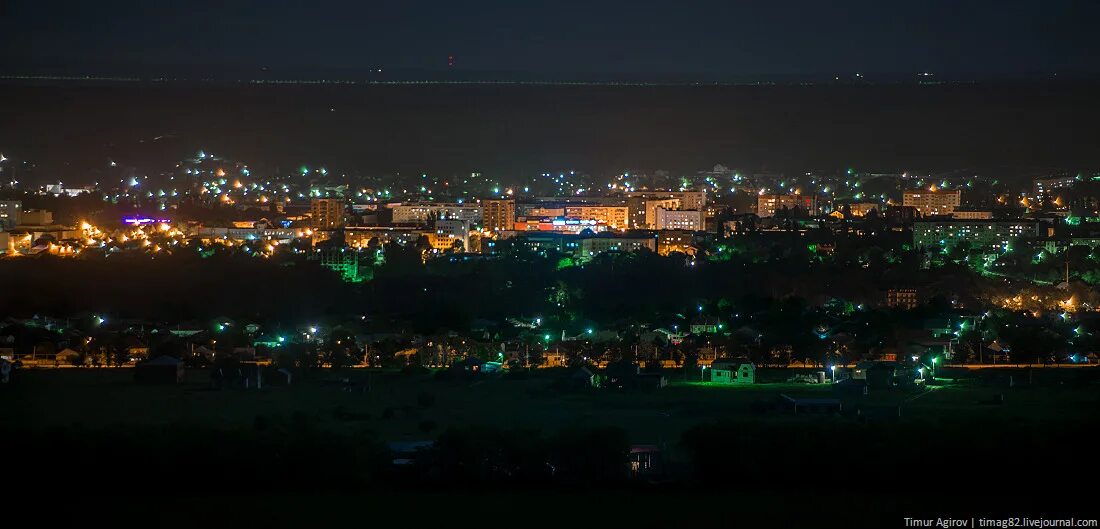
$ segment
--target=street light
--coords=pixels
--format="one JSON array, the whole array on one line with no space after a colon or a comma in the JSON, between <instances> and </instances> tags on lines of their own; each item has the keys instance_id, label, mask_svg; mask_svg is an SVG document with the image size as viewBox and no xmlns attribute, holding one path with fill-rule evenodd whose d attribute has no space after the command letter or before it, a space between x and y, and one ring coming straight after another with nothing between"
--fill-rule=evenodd
<instances>
[{"instance_id":1,"label":"street light","mask_svg":"<svg viewBox=\"0 0 1100 529\"><path fill-rule=\"evenodd\" d=\"M836 370L837 366L833 365L829 367L831 372L832 381L835 385L836 381Z\"/></svg>"}]
</instances>

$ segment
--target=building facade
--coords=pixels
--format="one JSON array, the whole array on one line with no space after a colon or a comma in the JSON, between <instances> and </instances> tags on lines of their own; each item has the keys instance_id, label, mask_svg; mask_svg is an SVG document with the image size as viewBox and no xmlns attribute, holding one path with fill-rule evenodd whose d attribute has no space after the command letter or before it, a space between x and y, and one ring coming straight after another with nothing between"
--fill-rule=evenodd
<instances>
[{"instance_id":1,"label":"building facade","mask_svg":"<svg viewBox=\"0 0 1100 529\"><path fill-rule=\"evenodd\" d=\"M441 250L457 250L467 252L471 251L470 244L470 233L471 225L468 220L452 219L436 220L434 227L433 237L431 239L431 244L433 248Z\"/></svg>"},{"instance_id":2,"label":"building facade","mask_svg":"<svg viewBox=\"0 0 1100 529\"><path fill-rule=\"evenodd\" d=\"M435 220L466 220L478 225L482 220L482 207L478 205L470 205L455 203L406 203L402 204L391 205L393 223L399 225L428 225Z\"/></svg>"},{"instance_id":3,"label":"building facade","mask_svg":"<svg viewBox=\"0 0 1100 529\"><path fill-rule=\"evenodd\" d=\"M1004 252L1012 242L1023 237L1034 237L1038 235L1038 223L1033 220L1020 219L1016 220L967 220L945 219L916 221L913 225L913 243L915 247L950 249L963 242L967 242L973 248L997 253Z\"/></svg>"},{"instance_id":4,"label":"building facade","mask_svg":"<svg viewBox=\"0 0 1100 529\"><path fill-rule=\"evenodd\" d=\"M705 228L703 212L698 210L667 210L659 207L656 211L656 216L655 229L660 230L704 231Z\"/></svg>"},{"instance_id":5,"label":"building facade","mask_svg":"<svg viewBox=\"0 0 1100 529\"><path fill-rule=\"evenodd\" d=\"M1035 197L1041 201L1047 199L1055 190L1073 187L1076 183L1076 178L1072 176L1057 177L1040 179L1033 180L1033 192Z\"/></svg>"},{"instance_id":6,"label":"building facade","mask_svg":"<svg viewBox=\"0 0 1100 529\"><path fill-rule=\"evenodd\" d=\"M656 225L656 209L677 210L682 209L680 198L671 198L655 199L640 197L631 197L628 202L630 227L634 229L655 229Z\"/></svg>"},{"instance_id":7,"label":"building facade","mask_svg":"<svg viewBox=\"0 0 1100 529\"><path fill-rule=\"evenodd\" d=\"M782 195L774 194L762 194L757 196L757 216L762 217L770 217L783 210L784 208L790 211L799 209L807 215L813 216L818 213L817 197L813 195L787 194Z\"/></svg>"},{"instance_id":8,"label":"building facade","mask_svg":"<svg viewBox=\"0 0 1100 529\"><path fill-rule=\"evenodd\" d=\"M657 251L657 238L653 236L642 236L640 237L582 237L577 248L577 257L584 258L589 258L601 253L613 251L626 253L641 250Z\"/></svg>"},{"instance_id":9,"label":"building facade","mask_svg":"<svg viewBox=\"0 0 1100 529\"><path fill-rule=\"evenodd\" d=\"M916 308L919 304L917 290L913 288L893 288L886 291L886 307L897 308L908 310Z\"/></svg>"},{"instance_id":10,"label":"building facade","mask_svg":"<svg viewBox=\"0 0 1100 529\"><path fill-rule=\"evenodd\" d=\"M683 209L700 210L704 209L707 203L706 199L706 195L704 191L633 191L625 194L629 198L656 199L676 199L680 201L680 207Z\"/></svg>"},{"instance_id":11,"label":"building facade","mask_svg":"<svg viewBox=\"0 0 1100 529\"><path fill-rule=\"evenodd\" d=\"M311 200L310 207L310 227L316 230L328 230L335 229L344 225L344 201L341 199L325 198L316 198Z\"/></svg>"},{"instance_id":12,"label":"building facade","mask_svg":"<svg viewBox=\"0 0 1100 529\"><path fill-rule=\"evenodd\" d=\"M903 206L912 207L923 216L949 215L961 204L961 190L908 190L903 192Z\"/></svg>"},{"instance_id":13,"label":"building facade","mask_svg":"<svg viewBox=\"0 0 1100 529\"><path fill-rule=\"evenodd\" d=\"M22 224L22 203L19 201L0 201L0 231L5 230L9 230L18 225Z\"/></svg>"},{"instance_id":14,"label":"building facade","mask_svg":"<svg viewBox=\"0 0 1100 529\"><path fill-rule=\"evenodd\" d=\"M954 219L967 220L988 220L993 218L993 214L992 211L956 210L951 213L951 217Z\"/></svg>"},{"instance_id":15,"label":"building facade","mask_svg":"<svg viewBox=\"0 0 1100 529\"><path fill-rule=\"evenodd\" d=\"M626 230L629 226L629 207L625 206L566 206L564 209L564 216L571 219L584 220L591 220L605 224L612 229L619 229Z\"/></svg>"},{"instance_id":16,"label":"building facade","mask_svg":"<svg viewBox=\"0 0 1100 529\"><path fill-rule=\"evenodd\" d=\"M516 216L516 207L515 200L484 200L481 202L482 212L482 222L484 229L493 232L511 230L513 226Z\"/></svg>"}]
</instances>

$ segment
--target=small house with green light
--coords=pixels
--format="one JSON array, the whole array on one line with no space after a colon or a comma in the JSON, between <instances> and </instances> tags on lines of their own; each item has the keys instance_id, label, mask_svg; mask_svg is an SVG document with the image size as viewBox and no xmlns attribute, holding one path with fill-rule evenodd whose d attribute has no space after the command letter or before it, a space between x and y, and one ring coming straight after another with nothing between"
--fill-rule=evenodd
<instances>
[{"instance_id":1,"label":"small house with green light","mask_svg":"<svg viewBox=\"0 0 1100 529\"><path fill-rule=\"evenodd\" d=\"M713 362L710 369L711 383L731 385L755 384L755 365L746 359L721 359Z\"/></svg>"},{"instance_id":2,"label":"small house with green light","mask_svg":"<svg viewBox=\"0 0 1100 529\"><path fill-rule=\"evenodd\" d=\"M700 335L717 333L720 329L721 325L717 318L709 316L704 316L696 319L691 323L690 330L691 334Z\"/></svg>"}]
</instances>

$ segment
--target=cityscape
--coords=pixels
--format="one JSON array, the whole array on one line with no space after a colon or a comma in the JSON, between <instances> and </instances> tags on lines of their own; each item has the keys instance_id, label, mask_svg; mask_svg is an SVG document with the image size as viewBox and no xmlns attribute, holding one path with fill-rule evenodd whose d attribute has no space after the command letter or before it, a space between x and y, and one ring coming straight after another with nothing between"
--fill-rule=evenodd
<instances>
[{"instance_id":1,"label":"cityscape","mask_svg":"<svg viewBox=\"0 0 1100 529\"><path fill-rule=\"evenodd\" d=\"M0 90L0 279L0 445L14 492L3 497L9 512L66 524L137 519L157 527L247 526L554 527L582 520L609 527L1097 527L1091 479L1100 399L1100 164L1095 43L1080 38L1100 12L1070 1L959 8L930 5L826 8L799 0L797 22L778 7L733 5L449 6L292 6L119 9L46 11L30 2L13 7ZM886 38L912 26L930 30L897 42ZM28 43L44 36L41 57Z\"/></svg>"}]
</instances>

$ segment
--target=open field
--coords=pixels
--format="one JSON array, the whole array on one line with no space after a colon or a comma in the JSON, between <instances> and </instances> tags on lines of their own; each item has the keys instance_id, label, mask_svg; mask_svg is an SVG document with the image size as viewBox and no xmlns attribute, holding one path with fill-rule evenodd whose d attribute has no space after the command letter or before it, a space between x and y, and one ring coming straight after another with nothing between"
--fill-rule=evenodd
<instances>
[{"instance_id":1,"label":"open field","mask_svg":"<svg viewBox=\"0 0 1100 529\"><path fill-rule=\"evenodd\" d=\"M817 417L793 416L780 411L760 411L781 393L796 397L832 397L831 385L761 384L744 387L719 386L706 383L677 382L666 388L647 392L601 390L569 391L555 383L564 375L559 372L537 373L526 379L490 378L468 381L438 380L431 376L354 370L350 392L328 371L289 387L210 390L206 372L190 371L184 383L174 386L145 386L134 384L130 369L68 369L22 371L10 386L0 390L9 404L9 425L22 428L148 426L202 427L220 429L251 429L259 417L276 421L308 419L324 430L343 432L369 431L386 440L432 439L447 427L476 425L553 431L568 427L616 426L624 429L634 443L675 443L684 430L701 423L742 418L775 421L821 420ZM862 406L871 417L896 419L898 404L902 406L902 420L968 416L1073 420L1090 418L1100 401L1098 386L1089 383L1007 388L969 383L947 384L919 393L879 392L858 400L845 398L846 411ZM988 404L996 394L1004 394L1004 404ZM858 419L848 413L830 420L849 421Z\"/></svg>"}]
</instances>

